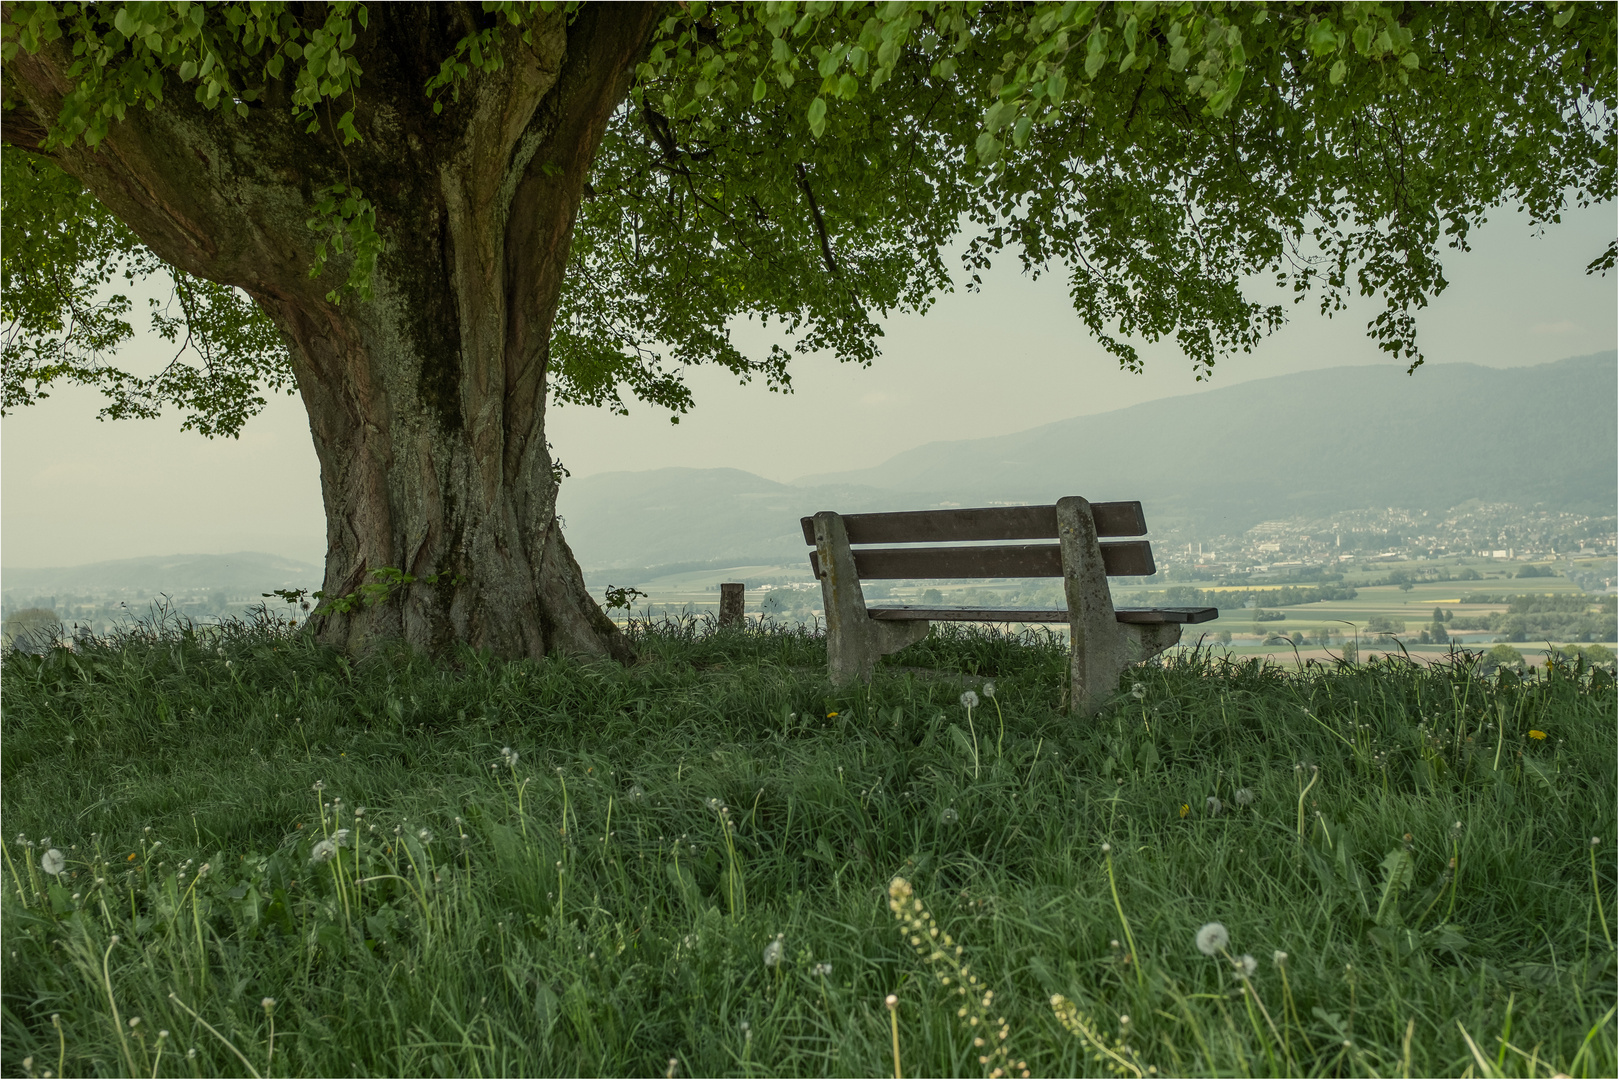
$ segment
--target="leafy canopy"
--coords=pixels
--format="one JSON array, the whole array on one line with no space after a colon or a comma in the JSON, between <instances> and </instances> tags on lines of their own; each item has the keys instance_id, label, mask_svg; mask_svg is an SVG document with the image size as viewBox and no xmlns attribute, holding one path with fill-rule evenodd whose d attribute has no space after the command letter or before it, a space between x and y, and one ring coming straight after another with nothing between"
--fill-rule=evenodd
<instances>
[{"instance_id":1,"label":"leafy canopy","mask_svg":"<svg viewBox=\"0 0 1619 1080\"><path fill-rule=\"evenodd\" d=\"M686 4L669 8L593 165L571 252L550 355L554 397L624 409L626 394L682 412L693 404L680 372L705 361L787 390L789 349L751 358L732 343L732 326L753 318L782 325L793 350L871 363L887 312L922 310L952 282L942 249L965 233L968 284L1008 248L1030 273L1064 272L1075 307L1092 334L1130 368L1142 363L1128 340L1174 338L1205 378L1220 355L1250 347L1284 321L1284 308L1251 299L1252 281L1271 278L1331 315L1356 292L1385 300L1368 331L1385 350L1418 366L1415 314L1445 287L1441 248L1466 249L1470 232L1498 207L1518 206L1535 226L1615 194L1615 9L1612 4L1152 3ZM266 318L232 289L169 269L44 155L60 141L98 142L130 108L158 108L174 93L244 114L278 80L311 139L357 141L355 110L370 107L356 45L370 26L367 5L13 3L4 26L4 59L62 42L71 46L73 89L44 146L4 147L4 407L24 405L61 378L101 387L111 415L147 415L171 401L203 432L233 433L290 375ZM360 180L317 193L309 225L324 237L311 273L333 275L332 300L362 301L391 227L366 199ZM451 47L421 92L436 110L482 74L500 68L553 3L483 3L492 19ZM130 301L112 283L168 272L181 310L153 309L159 330L191 344L162 375L141 380L107 362L130 333ZM1587 269L1613 267L1612 243Z\"/></svg>"}]
</instances>

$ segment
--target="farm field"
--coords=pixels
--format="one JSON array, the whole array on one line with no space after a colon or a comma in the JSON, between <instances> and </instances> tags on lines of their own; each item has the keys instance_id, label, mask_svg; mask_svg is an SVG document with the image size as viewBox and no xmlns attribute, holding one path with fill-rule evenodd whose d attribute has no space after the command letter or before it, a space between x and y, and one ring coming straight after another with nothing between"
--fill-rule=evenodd
<instances>
[{"instance_id":1,"label":"farm field","mask_svg":"<svg viewBox=\"0 0 1619 1080\"><path fill-rule=\"evenodd\" d=\"M636 666L499 662L466 650L448 664L390 651L356 663L277 627L237 627L211 639L171 630L5 660L1 801L11 842L0 878L0 1050L22 1073L64 1075L1129 1075L1609 1075L1615 1072L1615 691L1610 672L1585 668L1483 678L1463 667L1383 662L1304 672L1203 656L1135 669L1094 719L1060 711L1066 651L1053 641L951 627L885 662L870 687L830 688L821 640L787 629L704 632L690 621L635 624Z\"/></svg>"}]
</instances>

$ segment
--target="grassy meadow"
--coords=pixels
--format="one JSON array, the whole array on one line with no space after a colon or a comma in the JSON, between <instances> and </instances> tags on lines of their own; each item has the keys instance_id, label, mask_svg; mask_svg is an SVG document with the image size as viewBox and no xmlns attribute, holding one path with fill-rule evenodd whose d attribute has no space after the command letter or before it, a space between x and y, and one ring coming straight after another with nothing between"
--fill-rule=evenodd
<instances>
[{"instance_id":1,"label":"grassy meadow","mask_svg":"<svg viewBox=\"0 0 1619 1080\"><path fill-rule=\"evenodd\" d=\"M886 662L869 687L836 692L826 683L824 642L781 625L717 631L690 620L635 623L638 664L503 663L467 650L443 663L393 650L349 660L272 623L199 633L173 624L3 663L0 1046L7 1075L1120 1075L1614 1076L1616 691L1611 671L1580 666L1484 676L1464 662L1280 666L1196 652L1130 672L1101 716L1082 720L1063 713L1064 638L947 627Z\"/></svg>"}]
</instances>

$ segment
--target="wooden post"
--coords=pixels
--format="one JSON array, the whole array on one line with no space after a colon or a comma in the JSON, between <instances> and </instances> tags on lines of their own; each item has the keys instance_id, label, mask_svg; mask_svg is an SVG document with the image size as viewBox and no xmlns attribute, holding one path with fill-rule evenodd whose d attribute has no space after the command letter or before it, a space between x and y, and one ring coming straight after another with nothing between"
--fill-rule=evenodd
<instances>
[{"instance_id":1,"label":"wooden post","mask_svg":"<svg viewBox=\"0 0 1619 1080\"><path fill-rule=\"evenodd\" d=\"M745 583L728 582L720 585L719 627L741 627L744 623Z\"/></svg>"}]
</instances>

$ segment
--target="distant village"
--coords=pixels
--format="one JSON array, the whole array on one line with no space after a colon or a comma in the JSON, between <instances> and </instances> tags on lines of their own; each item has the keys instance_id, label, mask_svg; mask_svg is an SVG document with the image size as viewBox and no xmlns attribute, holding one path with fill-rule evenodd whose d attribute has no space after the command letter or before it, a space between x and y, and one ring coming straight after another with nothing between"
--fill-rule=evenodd
<instances>
[{"instance_id":1,"label":"distant village","mask_svg":"<svg viewBox=\"0 0 1619 1080\"><path fill-rule=\"evenodd\" d=\"M1507 564L1557 563L1561 574L1573 577L1586 593L1615 592L1615 568L1610 561L1605 572L1591 572L1572 565L1574 561L1616 556L1616 518L1524 509L1508 504L1483 504L1441 515L1395 508L1353 511L1327 516L1264 521L1239 536L1184 537L1171 530L1154 538L1161 573L1169 580L1214 580L1237 575L1252 580L1306 576L1379 564L1487 559ZM1520 569L1503 566L1515 577Z\"/></svg>"}]
</instances>

